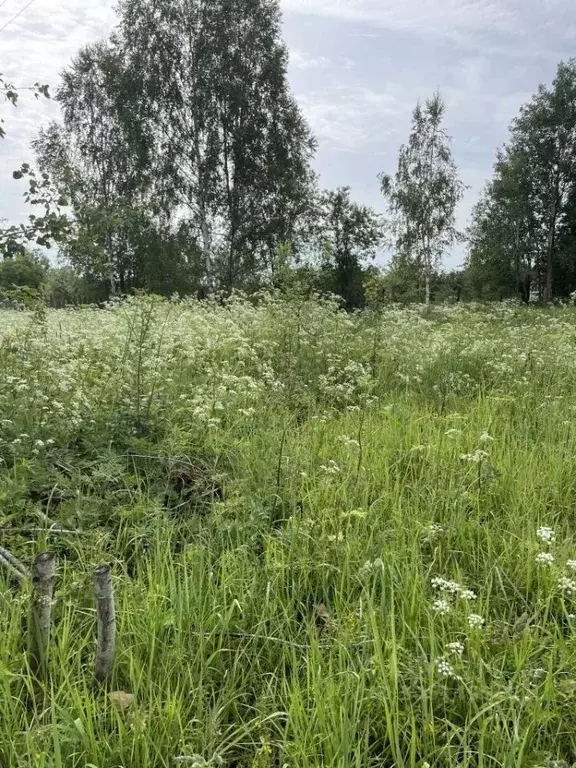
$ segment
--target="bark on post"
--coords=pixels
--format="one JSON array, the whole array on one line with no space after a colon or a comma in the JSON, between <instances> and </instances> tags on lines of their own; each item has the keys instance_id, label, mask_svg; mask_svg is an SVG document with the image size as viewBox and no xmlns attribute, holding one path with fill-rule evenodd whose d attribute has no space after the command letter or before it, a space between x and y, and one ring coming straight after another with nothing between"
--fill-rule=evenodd
<instances>
[{"instance_id":1,"label":"bark on post","mask_svg":"<svg viewBox=\"0 0 576 768\"><path fill-rule=\"evenodd\" d=\"M29 660L32 674L39 679L45 677L46 673L47 657L51 625L51 610L55 577L56 557L55 553L42 553L36 557L33 565L32 576L32 602L29 644Z\"/></svg>"},{"instance_id":2,"label":"bark on post","mask_svg":"<svg viewBox=\"0 0 576 768\"><path fill-rule=\"evenodd\" d=\"M105 681L112 675L115 653L115 630L116 630L114 597L111 576L111 568L107 566L100 566L94 570L93 575L97 614L97 644L95 666L95 677L97 682L101 683Z\"/></svg>"}]
</instances>

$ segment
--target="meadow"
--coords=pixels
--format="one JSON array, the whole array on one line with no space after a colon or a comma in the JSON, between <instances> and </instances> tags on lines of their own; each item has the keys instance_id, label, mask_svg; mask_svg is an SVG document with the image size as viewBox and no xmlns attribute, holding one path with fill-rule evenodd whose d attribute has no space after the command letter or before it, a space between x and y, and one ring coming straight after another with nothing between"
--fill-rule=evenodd
<instances>
[{"instance_id":1,"label":"meadow","mask_svg":"<svg viewBox=\"0 0 576 768\"><path fill-rule=\"evenodd\" d=\"M397 308L347 315L331 301L263 294L249 301L239 295L224 302L173 302L143 296L103 309L0 313L0 544L27 565L43 550L57 552L58 566L48 673L40 703L27 662L26 633L30 584L15 585L6 569L0 570L0 767L5 768L155 768L182 765L198 768L382 768L525 767L566 768L576 763L576 310L524 308L513 304ZM102 562L112 564L118 616L118 647L113 681L106 687L93 684L95 614L90 571ZM109 691L130 693L128 704Z\"/></svg>"}]
</instances>

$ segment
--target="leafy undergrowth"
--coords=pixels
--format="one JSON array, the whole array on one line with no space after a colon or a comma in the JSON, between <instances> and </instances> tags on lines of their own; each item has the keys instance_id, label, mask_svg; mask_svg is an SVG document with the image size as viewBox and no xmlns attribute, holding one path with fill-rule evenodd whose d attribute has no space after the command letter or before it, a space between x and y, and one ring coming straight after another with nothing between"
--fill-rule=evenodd
<instances>
[{"instance_id":1,"label":"leafy undergrowth","mask_svg":"<svg viewBox=\"0 0 576 768\"><path fill-rule=\"evenodd\" d=\"M467 766L567 766L576 763L576 311L564 309L538 311L510 306L387 310L378 315L345 316L328 302L261 296L257 302L173 303L142 297L108 310L53 311L44 316L4 312L0 320L0 543L27 565L43 550L58 552L58 571L48 677L41 697L27 670L26 635L30 586L13 584L7 570L0 573L0 764L3 768L217 766L252 768ZM118 618L118 647L114 678L106 690L93 685L95 618L90 571L103 562L113 566Z\"/></svg>"}]
</instances>

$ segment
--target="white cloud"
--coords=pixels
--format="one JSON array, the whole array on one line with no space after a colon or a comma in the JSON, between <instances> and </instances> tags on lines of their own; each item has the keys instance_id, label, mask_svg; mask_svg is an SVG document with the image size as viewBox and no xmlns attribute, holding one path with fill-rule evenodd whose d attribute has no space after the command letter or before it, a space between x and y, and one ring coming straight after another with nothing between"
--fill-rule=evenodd
<instances>
[{"instance_id":1,"label":"white cloud","mask_svg":"<svg viewBox=\"0 0 576 768\"><path fill-rule=\"evenodd\" d=\"M15 19L10 21L26 4L26 0L6 0L0 11L0 28L7 24L0 32L0 72L18 87L25 87L37 82L50 84L53 93L58 84L60 73L82 45L100 39L108 34L115 22L112 0L36 0ZM59 115L58 105L43 98L36 100L30 92L22 90L17 108L0 101L0 117L4 118L7 138L0 140L0 215L15 221L23 220L29 212L21 200L23 188L12 180L12 171L31 156L29 145L32 138L42 125Z\"/></svg>"},{"instance_id":2,"label":"white cloud","mask_svg":"<svg viewBox=\"0 0 576 768\"><path fill-rule=\"evenodd\" d=\"M290 49L289 54L290 66L300 70L315 69L326 69L333 66L332 60L324 56L308 56L296 49Z\"/></svg>"},{"instance_id":3,"label":"white cloud","mask_svg":"<svg viewBox=\"0 0 576 768\"><path fill-rule=\"evenodd\" d=\"M299 96L299 101L313 132L320 142L326 141L336 148L347 151L369 150L389 136L393 127L410 107L394 85L384 83L380 90L354 85L339 85L331 89L306 93Z\"/></svg>"},{"instance_id":4,"label":"white cloud","mask_svg":"<svg viewBox=\"0 0 576 768\"><path fill-rule=\"evenodd\" d=\"M564 37L572 33L564 22L571 18L573 31L573 0L401 0L301 0L281 0L283 9L288 12L336 18L351 22L362 22L397 31L411 31L419 34L448 36L454 38L468 33L487 32L519 36L532 33L543 25L551 26Z\"/></svg>"}]
</instances>

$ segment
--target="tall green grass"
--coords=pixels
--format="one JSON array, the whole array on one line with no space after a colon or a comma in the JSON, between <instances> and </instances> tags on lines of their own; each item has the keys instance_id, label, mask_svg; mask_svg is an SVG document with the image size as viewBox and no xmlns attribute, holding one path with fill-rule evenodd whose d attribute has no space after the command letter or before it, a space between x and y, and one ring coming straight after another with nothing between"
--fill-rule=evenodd
<instances>
[{"instance_id":1,"label":"tall green grass","mask_svg":"<svg viewBox=\"0 0 576 768\"><path fill-rule=\"evenodd\" d=\"M175 304L141 297L109 311L53 311L44 316L2 313L0 333L0 543L28 564L40 550L55 550L59 564L48 678L41 698L27 668L26 642L29 584L18 589L0 572L0 767L154 768L174 765L294 768L564 766L576 760L576 574L576 418L576 311L569 309L535 311L509 306L387 310L377 315L344 316L329 302L261 296L258 300ZM104 561L113 564L118 616L118 652L114 680L106 690L92 684L95 626L90 569ZM118 709L107 693L122 690L135 696L130 708ZM50 533L48 520L80 534Z\"/></svg>"}]
</instances>

